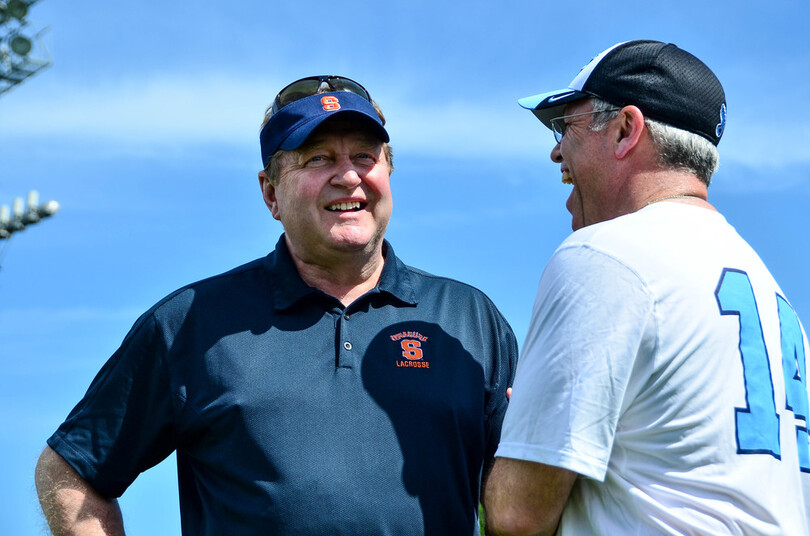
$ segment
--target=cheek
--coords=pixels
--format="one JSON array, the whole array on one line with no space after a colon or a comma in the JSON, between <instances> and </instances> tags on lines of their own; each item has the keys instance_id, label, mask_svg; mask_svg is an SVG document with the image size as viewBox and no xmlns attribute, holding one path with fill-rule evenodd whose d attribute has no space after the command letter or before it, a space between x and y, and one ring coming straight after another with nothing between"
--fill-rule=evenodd
<instances>
[{"instance_id":1,"label":"cheek","mask_svg":"<svg viewBox=\"0 0 810 536\"><path fill-rule=\"evenodd\" d=\"M280 207L289 209L298 207L302 207L317 200L320 193L320 188L312 181L292 180L288 180L286 184L281 185L277 190L277 196Z\"/></svg>"},{"instance_id":2,"label":"cheek","mask_svg":"<svg viewBox=\"0 0 810 536\"><path fill-rule=\"evenodd\" d=\"M387 166L382 166L378 169L366 176L366 181L370 188L382 198L391 198L390 183L390 175Z\"/></svg>"},{"instance_id":3,"label":"cheek","mask_svg":"<svg viewBox=\"0 0 810 536\"><path fill-rule=\"evenodd\" d=\"M281 187L276 189L275 205L271 210L275 218L283 222L289 219L291 215L293 216L301 210L297 207L295 194L288 189L289 188Z\"/></svg>"}]
</instances>

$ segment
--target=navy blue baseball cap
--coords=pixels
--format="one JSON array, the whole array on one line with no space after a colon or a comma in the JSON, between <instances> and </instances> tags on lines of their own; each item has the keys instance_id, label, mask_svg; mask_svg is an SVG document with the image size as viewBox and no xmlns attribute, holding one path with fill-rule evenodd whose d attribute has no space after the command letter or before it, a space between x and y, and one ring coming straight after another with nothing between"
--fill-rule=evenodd
<instances>
[{"instance_id":1,"label":"navy blue baseball cap","mask_svg":"<svg viewBox=\"0 0 810 536\"><path fill-rule=\"evenodd\" d=\"M724 91L715 74L698 58L670 43L648 40L637 40L617 44L597 55L585 66L566 88L520 99L518 103L523 107L532 111L542 123L551 129L551 119L562 116L566 104L594 96L618 107L636 105L647 117L702 136L717 146L723 133L726 122L726 105Z\"/></svg>"},{"instance_id":2,"label":"navy blue baseball cap","mask_svg":"<svg viewBox=\"0 0 810 536\"><path fill-rule=\"evenodd\" d=\"M271 157L278 149L291 150L299 148L315 129L328 119L337 115L351 114L366 122L372 132L383 142L388 142L390 139L377 112L369 98L349 91L339 90L309 95L289 103L275 111L261 130L260 139L262 166L266 167Z\"/></svg>"}]
</instances>

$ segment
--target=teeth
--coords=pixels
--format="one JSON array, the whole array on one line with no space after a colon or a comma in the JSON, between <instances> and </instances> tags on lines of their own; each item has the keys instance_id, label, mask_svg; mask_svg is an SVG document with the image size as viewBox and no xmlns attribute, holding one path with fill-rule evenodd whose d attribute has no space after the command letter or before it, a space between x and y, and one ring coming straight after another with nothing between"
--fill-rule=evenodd
<instances>
[{"instance_id":1,"label":"teeth","mask_svg":"<svg viewBox=\"0 0 810 536\"><path fill-rule=\"evenodd\" d=\"M352 202L350 203L340 203L334 204L328 207L327 206L328 210L333 211L339 211L356 210L360 209L360 202Z\"/></svg>"},{"instance_id":2,"label":"teeth","mask_svg":"<svg viewBox=\"0 0 810 536\"><path fill-rule=\"evenodd\" d=\"M568 172L567 171L562 173L562 182L565 184L573 184L573 182L572 178Z\"/></svg>"}]
</instances>

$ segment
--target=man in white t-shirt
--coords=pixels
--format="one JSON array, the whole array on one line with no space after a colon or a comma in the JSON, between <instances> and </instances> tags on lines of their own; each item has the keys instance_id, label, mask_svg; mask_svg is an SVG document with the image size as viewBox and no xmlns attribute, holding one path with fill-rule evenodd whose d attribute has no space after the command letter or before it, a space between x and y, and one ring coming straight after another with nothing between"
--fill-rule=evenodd
<instances>
[{"instance_id":1,"label":"man in white t-shirt","mask_svg":"<svg viewBox=\"0 0 810 536\"><path fill-rule=\"evenodd\" d=\"M726 108L723 88L711 70L694 56L669 43L634 41L615 45L592 59L565 89L520 100L556 135L551 159L560 165L563 182L574 185L567 203L574 232L557 249L542 275L494 465L488 480L484 500L489 534L632 535L662 534L809 535L810 526L810 463L808 425L807 337L792 306L756 253L707 201L707 189L718 162L717 145L725 128Z\"/></svg>"}]
</instances>

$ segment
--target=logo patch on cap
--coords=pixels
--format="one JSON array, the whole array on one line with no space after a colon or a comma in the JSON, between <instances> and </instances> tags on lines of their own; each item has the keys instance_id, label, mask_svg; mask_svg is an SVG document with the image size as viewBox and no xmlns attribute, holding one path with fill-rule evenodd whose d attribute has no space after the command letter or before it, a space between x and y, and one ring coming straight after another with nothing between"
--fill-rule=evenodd
<instances>
[{"instance_id":1,"label":"logo patch on cap","mask_svg":"<svg viewBox=\"0 0 810 536\"><path fill-rule=\"evenodd\" d=\"M726 123L726 107L725 103L723 103L720 110L720 121L716 127L716 135L718 139L722 136Z\"/></svg>"},{"instance_id":2,"label":"logo patch on cap","mask_svg":"<svg viewBox=\"0 0 810 536\"><path fill-rule=\"evenodd\" d=\"M321 98L321 102L324 111L338 111L341 107L338 98L335 96L325 96Z\"/></svg>"}]
</instances>

